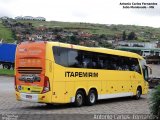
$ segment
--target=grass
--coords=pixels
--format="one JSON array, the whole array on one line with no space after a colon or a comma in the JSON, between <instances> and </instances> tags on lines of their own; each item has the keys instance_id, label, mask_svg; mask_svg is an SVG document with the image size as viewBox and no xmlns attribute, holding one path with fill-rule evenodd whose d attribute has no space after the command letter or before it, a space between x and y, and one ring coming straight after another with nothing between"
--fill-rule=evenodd
<instances>
[{"instance_id":1,"label":"grass","mask_svg":"<svg viewBox=\"0 0 160 120\"><path fill-rule=\"evenodd\" d=\"M12 31L8 28L3 25L1 19L0 21L0 40L3 39L4 41L2 42L6 42L8 43L11 42L9 43L14 42L13 35Z\"/></svg>"},{"instance_id":2,"label":"grass","mask_svg":"<svg viewBox=\"0 0 160 120\"><path fill-rule=\"evenodd\" d=\"M14 74L14 70L4 69L0 69L0 75L4 75L13 76Z\"/></svg>"}]
</instances>

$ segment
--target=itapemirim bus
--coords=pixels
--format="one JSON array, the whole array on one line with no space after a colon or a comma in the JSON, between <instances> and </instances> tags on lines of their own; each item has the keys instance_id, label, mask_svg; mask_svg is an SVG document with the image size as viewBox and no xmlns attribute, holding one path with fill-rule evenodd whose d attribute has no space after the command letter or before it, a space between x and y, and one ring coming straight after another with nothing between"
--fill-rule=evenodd
<instances>
[{"instance_id":1,"label":"itapemirim bus","mask_svg":"<svg viewBox=\"0 0 160 120\"><path fill-rule=\"evenodd\" d=\"M42 41L36 42L30 41L28 42L23 42L18 45L16 50L15 73L15 83L16 99L24 101L34 102L50 104L57 103L73 103L77 106L81 106L85 104L90 105L95 104L97 100L104 99L122 97L128 96L132 96L137 99L141 98L141 94L147 94L148 90L148 72L149 70L144 59L139 55L134 53L117 50L108 49L102 48L97 48L87 47L76 45L68 44L57 42L50 42Z\"/></svg>"}]
</instances>

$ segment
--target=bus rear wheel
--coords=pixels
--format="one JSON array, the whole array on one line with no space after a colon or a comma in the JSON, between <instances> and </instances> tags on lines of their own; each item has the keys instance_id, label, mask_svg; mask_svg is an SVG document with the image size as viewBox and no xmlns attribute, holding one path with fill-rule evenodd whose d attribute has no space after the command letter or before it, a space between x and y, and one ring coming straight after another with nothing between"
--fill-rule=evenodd
<instances>
[{"instance_id":1,"label":"bus rear wheel","mask_svg":"<svg viewBox=\"0 0 160 120\"><path fill-rule=\"evenodd\" d=\"M87 105L91 105L90 106L95 104L97 100L97 92L94 90L90 90L88 95L87 98Z\"/></svg>"},{"instance_id":2,"label":"bus rear wheel","mask_svg":"<svg viewBox=\"0 0 160 120\"><path fill-rule=\"evenodd\" d=\"M84 98L85 100L83 91L79 90L80 91L77 91L75 98L75 102L74 103L76 107L81 107L84 103Z\"/></svg>"}]
</instances>

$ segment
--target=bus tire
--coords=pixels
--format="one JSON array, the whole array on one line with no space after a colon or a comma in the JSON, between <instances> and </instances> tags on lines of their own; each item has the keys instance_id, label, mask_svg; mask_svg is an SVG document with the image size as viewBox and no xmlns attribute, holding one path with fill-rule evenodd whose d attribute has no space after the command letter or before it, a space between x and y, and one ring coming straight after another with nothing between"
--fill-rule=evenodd
<instances>
[{"instance_id":1,"label":"bus tire","mask_svg":"<svg viewBox=\"0 0 160 120\"><path fill-rule=\"evenodd\" d=\"M76 93L74 105L77 107L81 107L84 103L85 95L84 97L84 92L80 90L79 89Z\"/></svg>"},{"instance_id":2,"label":"bus tire","mask_svg":"<svg viewBox=\"0 0 160 120\"><path fill-rule=\"evenodd\" d=\"M93 90L90 90L88 95L87 98L87 105L89 105L90 106L95 104L97 100L97 92L96 91L92 89Z\"/></svg>"},{"instance_id":3,"label":"bus tire","mask_svg":"<svg viewBox=\"0 0 160 120\"><path fill-rule=\"evenodd\" d=\"M138 87L136 93L137 94L133 97L137 100L139 100L141 97L142 92L141 87Z\"/></svg>"}]
</instances>

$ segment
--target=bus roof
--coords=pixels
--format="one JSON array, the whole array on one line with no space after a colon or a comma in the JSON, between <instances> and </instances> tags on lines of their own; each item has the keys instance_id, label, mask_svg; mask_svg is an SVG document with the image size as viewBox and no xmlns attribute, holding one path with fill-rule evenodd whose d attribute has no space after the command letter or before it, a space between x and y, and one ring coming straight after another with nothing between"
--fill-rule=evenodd
<instances>
[{"instance_id":1,"label":"bus roof","mask_svg":"<svg viewBox=\"0 0 160 120\"><path fill-rule=\"evenodd\" d=\"M53 46L58 46L63 47L76 49L89 51L101 53L104 53L116 55L129 57L133 58L144 59L143 57L135 53L126 51L111 49L106 48L94 47L88 47L77 45L70 44L58 42L46 42L49 44Z\"/></svg>"}]
</instances>

